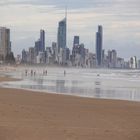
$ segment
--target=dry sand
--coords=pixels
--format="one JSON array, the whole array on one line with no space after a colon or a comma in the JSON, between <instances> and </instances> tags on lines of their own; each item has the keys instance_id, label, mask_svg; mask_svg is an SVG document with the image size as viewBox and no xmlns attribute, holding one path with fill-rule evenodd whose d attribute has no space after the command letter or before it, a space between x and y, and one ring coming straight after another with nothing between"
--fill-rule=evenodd
<instances>
[{"instance_id":1,"label":"dry sand","mask_svg":"<svg viewBox=\"0 0 140 140\"><path fill-rule=\"evenodd\" d=\"M117 101L109 100L101 100L67 96L41 93L22 90L12 89L6 89L0 88L0 140L140 140L140 102Z\"/></svg>"}]
</instances>

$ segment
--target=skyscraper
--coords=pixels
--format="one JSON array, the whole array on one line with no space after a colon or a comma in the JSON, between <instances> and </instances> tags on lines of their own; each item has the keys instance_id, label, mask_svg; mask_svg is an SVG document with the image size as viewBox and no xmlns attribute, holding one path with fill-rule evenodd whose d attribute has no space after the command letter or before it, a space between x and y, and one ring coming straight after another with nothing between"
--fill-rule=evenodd
<instances>
[{"instance_id":1,"label":"skyscraper","mask_svg":"<svg viewBox=\"0 0 140 140\"><path fill-rule=\"evenodd\" d=\"M74 36L73 47L76 45L79 45L79 36Z\"/></svg>"},{"instance_id":2,"label":"skyscraper","mask_svg":"<svg viewBox=\"0 0 140 140\"><path fill-rule=\"evenodd\" d=\"M98 32L96 34L96 60L97 66L101 66L102 64L102 52L103 38L103 30L101 25L99 25L98 28Z\"/></svg>"},{"instance_id":3,"label":"skyscraper","mask_svg":"<svg viewBox=\"0 0 140 140\"><path fill-rule=\"evenodd\" d=\"M35 42L35 53L36 57L39 53L40 52L42 51L40 49L41 47L40 48L41 44L40 38L39 40Z\"/></svg>"},{"instance_id":4,"label":"skyscraper","mask_svg":"<svg viewBox=\"0 0 140 140\"><path fill-rule=\"evenodd\" d=\"M64 48L62 49L66 48L66 44L67 32L67 28L66 30L67 26L66 23L67 25L67 21L66 17L61 21L59 22L58 33L57 37L58 45L58 50L60 53L60 48Z\"/></svg>"},{"instance_id":5,"label":"skyscraper","mask_svg":"<svg viewBox=\"0 0 140 140\"><path fill-rule=\"evenodd\" d=\"M10 29L8 29L4 27L0 27L0 59L1 61L5 61L6 56L11 53L11 49L10 34Z\"/></svg>"},{"instance_id":6,"label":"skyscraper","mask_svg":"<svg viewBox=\"0 0 140 140\"><path fill-rule=\"evenodd\" d=\"M130 60L130 68L135 69L137 68L137 57L135 56L133 57L131 57Z\"/></svg>"},{"instance_id":7,"label":"skyscraper","mask_svg":"<svg viewBox=\"0 0 140 140\"><path fill-rule=\"evenodd\" d=\"M40 46L39 50L40 52L44 52L45 50L45 31L44 30L40 30Z\"/></svg>"},{"instance_id":8,"label":"skyscraper","mask_svg":"<svg viewBox=\"0 0 140 140\"><path fill-rule=\"evenodd\" d=\"M114 68L116 68L117 64L117 54L116 50L112 50L112 60L111 61L113 69Z\"/></svg>"},{"instance_id":9,"label":"skyscraper","mask_svg":"<svg viewBox=\"0 0 140 140\"><path fill-rule=\"evenodd\" d=\"M27 63L27 60L28 56L26 51L25 50L24 48L22 51L22 63Z\"/></svg>"}]
</instances>

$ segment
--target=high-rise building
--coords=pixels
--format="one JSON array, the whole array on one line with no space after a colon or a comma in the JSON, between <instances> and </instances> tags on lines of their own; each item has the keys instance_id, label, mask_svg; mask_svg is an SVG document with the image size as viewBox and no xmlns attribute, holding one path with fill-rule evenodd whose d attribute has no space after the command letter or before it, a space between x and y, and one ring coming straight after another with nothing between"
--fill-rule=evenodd
<instances>
[{"instance_id":1,"label":"high-rise building","mask_svg":"<svg viewBox=\"0 0 140 140\"><path fill-rule=\"evenodd\" d=\"M41 43L40 38L39 40L35 42L35 53L36 57L39 53L40 52L42 52L40 48L41 48L40 45L41 47Z\"/></svg>"},{"instance_id":2,"label":"high-rise building","mask_svg":"<svg viewBox=\"0 0 140 140\"><path fill-rule=\"evenodd\" d=\"M130 59L130 68L135 69L137 68L137 60L136 56L132 57Z\"/></svg>"},{"instance_id":3,"label":"high-rise building","mask_svg":"<svg viewBox=\"0 0 140 140\"><path fill-rule=\"evenodd\" d=\"M57 43L56 42L52 42L52 55L54 63L57 63L58 61L57 56L58 58L58 52Z\"/></svg>"},{"instance_id":4,"label":"high-rise building","mask_svg":"<svg viewBox=\"0 0 140 140\"><path fill-rule=\"evenodd\" d=\"M79 36L74 36L73 47L76 45L79 45Z\"/></svg>"},{"instance_id":5,"label":"high-rise building","mask_svg":"<svg viewBox=\"0 0 140 140\"><path fill-rule=\"evenodd\" d=\"M74 44L76 45L73 46L72 53L72 58L71 56L72 60L72 63L74 63L76 56L79 52L79 45Z\"/></svg>"},{"instance_id":6,"label":"high-rise building","mask_svg":"<svg viewBox=\"0 0 140 140\"><path fill-rule=\"evenodd\" d=\"M29 50L29 61L31 64L35 63L35 51L34 47L30 47Z\"/></svg>"},{"instance_id":7,"label":"high-rise building","mask_svg":"<svg viewBox=\"0 0 140 140\"><path fill-rule=\"evenodd\" d=\"M44 30L40 30L40 46L39 50L40 52L44 52L45 50L45 31Z\"/></svg>"},{"instance_id":8,"label":"high-rise building","mask_svg":"<svg viewBox=\"0 0 140 140\"><path fill-rule=\"evenodd\" d=\"M140 69L140 60L138 60L138 69Z\"/></svg>"},{"instance_id":9,"label":"high-rise building","mask_svg":"<svg viewBox=\"0 0 140 140\"><path fill-rule=\"evenodd\" d=\"M66 49L66 43L67 39L66 41L67 37L67 28L66 30L67 26L67 18L66 17L61 21L59 22L58 33L57 38L58 46L58 50L60 53L60 48L64 49L65 47Z\"/></svg>"},{"instance_id":10,"label":"high-rise building","mask_svg":"<svg viewBox=\"0 0 140 140\"><path fill-rule=\"evenodd\" d=\"M8 29L4 27L0 27L0 59L1 61L5 61L6 56L10 54L11 53L11 49L10 34L10 29Z\"/></svg>"},{"instance_id":11,"label":"high-rise building","mask_svg":"<svg viewBox=\"0 0 140 140\"><path fill-rule=\"evenodd\" d=\"M52 53L54 57L55 55L55 58L58 54L57 43L56 42L52 42Z\"/></svg>"},{"instance_id":12,"label":"high-rise building","mask_svg":"<svg viewBox=\"0 0 140 140\"><path fill-rule=\"evenodd\" d=\"M99 25L98 28L98 32L96 34L96 60L97 66L101 66L102 64L102 52L103 38L103 29L101 25Z\"/></svg>"},{"instance_id":13,"label":"high-rise building","mask_svg":"<svg viewBox=\"0 0 140 140\"><path fill-rule=\"evenodd\" d=\"M108 67L111 68L116 68L117 66L117 51L115 50L108 50Z\"/></svg>"},{"instance_id":14,"label":"high-rise building","mask_svg":"<svg viewBox=\"0 0 140 140\"><path fill-rule=\"evenodd\" d=\"M79 53L83 59L84 57L85 59L85 46L84 48L85 45L84 44L80 44L79 47Z\"/></svg>"},{"instance_id":15,"label":"high-rise building","mask_svg":"<svg viewBox=\"0 0 140 140\"><path fill-rule=\"evenodd\" d=\"M26 51L25 50L24 48L22 51L22 63L27 63L27 60L28 56Z\"/></svg>"},{"instance_id":16,"label":"high-rise building","mask_svg":"<svg viewBox=\"0 0 140 140\"><path fill-rule=\"evenodd\" d=\"M45 32L42 28L40 31L40 35L39 39L35 42L34 51L35 56L36 58L39 54L39 52L40 52L44 53L45 51Z\"/></svg>"},{"instance_id":17,"label":"high-rise building","mask_svg":"<svg viewBox=\"0 0 140 140\"><path fill-rule=\"evenodd\" d=\"M108 50L108 61L109 67L111 65L112 53L112 51L110 50Z\"/></svg>"},{"instance_id":18,"label":"high-rise building","mask_svg":"<svg viewBox=\"0 0 140 140\"><path fill-rule=\"evenodd\" d=\"M111 57L111 63L113 68L116 68L117 64L117 54L116 50L112 50L112 57L111 55L112 59Z\"/></svg>"}]
</instances>

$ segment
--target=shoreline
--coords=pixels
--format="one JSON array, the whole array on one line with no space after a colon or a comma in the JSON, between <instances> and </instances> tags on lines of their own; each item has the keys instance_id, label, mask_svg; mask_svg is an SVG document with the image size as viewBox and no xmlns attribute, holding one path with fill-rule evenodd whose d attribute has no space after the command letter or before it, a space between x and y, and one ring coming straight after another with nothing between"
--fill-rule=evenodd
<instances>
[{"instance_id":1,"label":"shoreline","mask_svg":"<svg viewBox=\"0 0 140 140\"><path fill-rule=\"evenodd\" d=\"M87 98L83 97L67 95L57 94L52 94L34 91L23 90L21 89L16 89L0 88L0 139L7 140L47 140L67 140L65 139L74 140L103 140L139 140L140 138L140 108L140 102L120 100L100 99ZM11 80L13 79L3 79L6 80Z\"/></svg>"},{"instance_id":2,"label":"shoreline","mask_svg":"<svg viewBox=\"0 0 140 140\"><path fill-rule=\"evenodd\" d=\"M2 86L1 85L0 90L1 88L4 89L19 90L24 91L37 93L44 94L60 95L65 96L79 98L89 99L102 100L106 100L119 101L134 102L140 102L139 100L134 100L120 99L115 99L101 98L95 98L86 96L74 95L62 93L51 92L43 91L39 91L39 88L38 90L28 89L23 88L19 88L13 87L15 88L10 87L6 87ZM5 76L1 77L0 75L0 83L6 82L19 81L23 79L21 79L13 78L9 76Z\"/></svg>"}]
</instances>

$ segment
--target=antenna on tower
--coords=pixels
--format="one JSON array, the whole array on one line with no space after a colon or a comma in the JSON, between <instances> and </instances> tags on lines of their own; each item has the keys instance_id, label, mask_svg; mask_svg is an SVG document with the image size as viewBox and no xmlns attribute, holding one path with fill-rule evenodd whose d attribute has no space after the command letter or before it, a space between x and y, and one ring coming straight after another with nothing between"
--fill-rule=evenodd
<instances>
[{"instance_id":1,"label":"antenna on tower","mask_svg":"<svg viewBox=\"0 0 140 140\"><path fill-rule=\"evenodd\" d=\"M67 21L67 11L68 9L67 4L67 0L65 0L65 17Z\"/></svg>"},{"instance_id":2,"label":"antenna on tower","mask_svg":"<svg viewBox=\"0 0 140 140\"><path fill-rule=\"evenodd\" d=\"M68 9L67 4L67 0L65 0L65 16L66 28L66 49L67 47L67 11Z\"/></svg>"}]
</instances>

